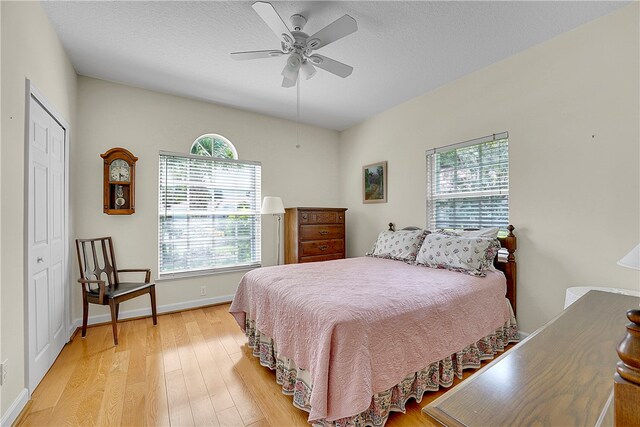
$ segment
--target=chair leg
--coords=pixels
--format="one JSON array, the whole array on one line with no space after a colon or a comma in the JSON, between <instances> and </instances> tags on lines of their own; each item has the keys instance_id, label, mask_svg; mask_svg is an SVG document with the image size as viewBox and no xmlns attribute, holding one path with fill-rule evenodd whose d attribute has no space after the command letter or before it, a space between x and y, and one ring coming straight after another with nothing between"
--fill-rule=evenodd
<instances>
[{"instance_id":1,"label":"chair leg","mask_svg":"<svg viewBox=\"0 0 640 427\"><path fill-rule=\"evenodd\" d=\"M116 321L118 320L119 314L119 303L116 303L116 308L115 312L116 316Z\"/></svg>"},{"instance_id":2,"label":"chair leg","mask_svg":"<svg viewBox=\"0 0 640 427\"><path fill-rule=\"evenodd\" d=\"M112 325L114 341L114 345L118 345L117 328L117 312L116 314L117 309L116 307L117 305L113 299L109 299L109 303L111 312Z\"/></svg>"},{"instance_id":3,"label":"chair leg","mask_svg":"<svg viewBox=\"0 0 640 427\"><path fill-rule=\"evenodd\" d=\"M152 313L153 325L157 325L157 318L156 303L155 286L151 286L150 289L150 293L151 307Z\"/></svg>"},{"instance_id":4,"label":"chair leg","mask_svg":"<svg viewBox=\"0 0 640 427\"><path fill-rule=\"evenodd\" d=\"M83 292L83 315L82 332L81 336L84 337L86 336L87 325L88 321L88 303L86 293Z\"/></svg>"}]
</instances>

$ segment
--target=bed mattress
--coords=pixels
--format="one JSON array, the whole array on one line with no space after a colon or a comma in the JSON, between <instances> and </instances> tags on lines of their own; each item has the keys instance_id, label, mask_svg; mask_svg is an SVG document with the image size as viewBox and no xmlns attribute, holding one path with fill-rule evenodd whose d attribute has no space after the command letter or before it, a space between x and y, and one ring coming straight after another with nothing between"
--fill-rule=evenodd
<instances>
[{"instance_id":1,"label":"bed mattress","mask_svg":"<svg viewBox=\"0 0 640 427\"><path fill-rule=\"evenodd\" d=\"M248 319L263 334L271 338L278 353L292 360L298 368L308 372L314 386L309 397L310 411L309 421L331 421L352 416L366 410L370 406L373 395L395 386L410 373L415 372L460 350L495 332L510 321L511 313L505 301L506 284L504 275L498 271L489 271L486 277L475 277L462 273L411 265L393 260L363 257L317 263L287 265L256 269L246 274L241 281L230 309L241 328L245 329Z\"/></svg>"}]
</instances>

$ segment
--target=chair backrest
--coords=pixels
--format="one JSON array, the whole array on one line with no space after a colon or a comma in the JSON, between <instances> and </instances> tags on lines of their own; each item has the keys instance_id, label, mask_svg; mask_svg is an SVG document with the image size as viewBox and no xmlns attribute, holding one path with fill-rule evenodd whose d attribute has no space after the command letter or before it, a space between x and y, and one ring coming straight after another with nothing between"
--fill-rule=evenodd
<instances>
[{"instance_id":1,"label":"chair backrest","mask_svg":"<svg viewBox=\"0 0 640 427\"><path fill-rule=\"evenodd\" d=\"M81 279L90 280L105 280L109 286L113 286L119 283L118 275L112 241L111 237L101 237L103 238L81 239L76 239L76 246Z\"/></svg>"}]
</instances>

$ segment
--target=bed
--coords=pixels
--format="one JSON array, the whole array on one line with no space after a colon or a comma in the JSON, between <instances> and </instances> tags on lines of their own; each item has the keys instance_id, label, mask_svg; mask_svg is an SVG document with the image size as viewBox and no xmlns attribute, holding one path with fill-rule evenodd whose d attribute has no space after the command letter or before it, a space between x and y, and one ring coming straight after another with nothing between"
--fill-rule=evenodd
<instances>
[{"instance_id":1,"label":"bed","mask_svg":"<svg viewBox=\"0 0 640 427\"><path fill-rule=\"evenodd\" d=\"M276 379L285 394L292 394L294 406L310 412L308 420L312 425L335 426L383 426L392 410L404 412L404 404L412 397L419 402L425 392L451 386L454 376L462 377L462 369L479 367L481 360L492 358L511 341L517 341L517 326L515 321L516 273L516 238L510 225L509 234L499 240L503 250L494 259L494 267L488 270L485 277L476 277L459 272L425 267L391 259L364 257L305 264L294 264L256 269L246 274L242 279L229 310L248 337L248 344L264 366L276 371Z\"/></svg>"}]
</instances>

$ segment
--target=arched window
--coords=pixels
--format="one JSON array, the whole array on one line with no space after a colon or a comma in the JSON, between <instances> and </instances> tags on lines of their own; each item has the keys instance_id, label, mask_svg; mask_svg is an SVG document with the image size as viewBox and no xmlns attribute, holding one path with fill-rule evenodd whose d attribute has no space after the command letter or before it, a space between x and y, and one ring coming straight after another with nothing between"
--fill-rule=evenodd
<instances>
[{"instance_id":1,"label":"arched window","mask_svg":"<svg viewBox=\"0 0 640 427\"><path fill-rule=\"evenodd\" d=\"M217 134L206 134L199 137L193 142L189 155L160 151L159 157L158 251L159 265L159 277L170 278L234 271L259 267L261 263L261 166L259 162L238 160L237 150L229 140Z\"/></svg>"},{"instance_id":2,"label":"arched window","mask_svg":"<svg viewBox=\"0 0 640 427\"><path fill-rule=\"evenodd\" d=\"M238 156L237 152L233 144L226 138L217 134L206 134L197 138L191 146L190 154L206 156L220 158L224 158L237 160Z\"/></svg>"}]
</instances>

